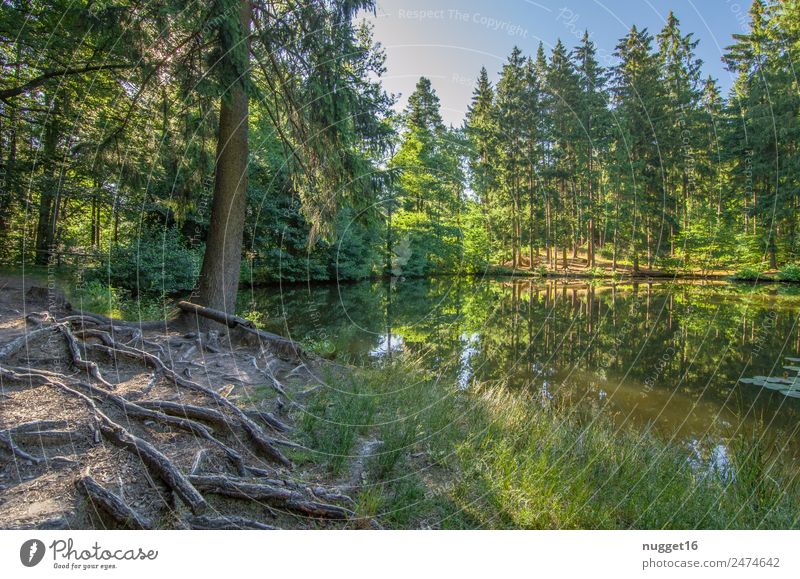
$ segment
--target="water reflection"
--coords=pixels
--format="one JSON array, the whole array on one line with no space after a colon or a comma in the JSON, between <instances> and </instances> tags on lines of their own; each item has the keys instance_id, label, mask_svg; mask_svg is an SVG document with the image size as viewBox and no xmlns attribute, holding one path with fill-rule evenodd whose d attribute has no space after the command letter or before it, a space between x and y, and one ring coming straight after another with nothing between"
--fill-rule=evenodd
<instances>
[{"instance_id":1,"label":"water reflection","mask_svg":"<svg viewBox=\"0 0 800 579\"><path fill-rule=\"evenodd\" d=\"M258 290L251 305L267 316L269 329L312 344L324 338L333 345L335 357L357 363L373 363L375 358L405 352L423 360L432 369L449 373L462 389L478 381L501 381L512 388L529 388L545 401L596 405L614 416L618 424L647 429L701 451L705 461L725 461L723 441L735 433L762 424L780 451L792 457L800 455L796 438L800 415L800 401L773 391L736 383L741 376L782 375L785 356L800 356L800 336L796 325L800 301L791 288L738 286L726 284L666 284L630 283L605 286L561 281L491 280L444 278L424 281L412 280L390 284L379 282Z\"/></svg>"}]
</instances>

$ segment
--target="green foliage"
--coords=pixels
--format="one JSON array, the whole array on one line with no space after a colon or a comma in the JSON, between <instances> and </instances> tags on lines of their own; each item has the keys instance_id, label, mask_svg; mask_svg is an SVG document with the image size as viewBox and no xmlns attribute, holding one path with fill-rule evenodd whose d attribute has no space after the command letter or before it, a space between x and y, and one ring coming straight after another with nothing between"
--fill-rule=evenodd
<instances>
[{"instance_id":1,"label":"green foliage","mask_svg":"<svg viewBox=\"0 0 800 579\"><path fill-rule=\"evenodd\" d=\"M796 264L786 264L780 271L777 276L780 281L791 282L800 282L800 265Z\"/></svg>"},{"instance_id":2,"label":"green foliage","mask_svg":"<svg viewBox=\"0 0 800 579\"><path fill-rule=\"evenodd\" d=\"M763 281L770 278L761 270L753 267L746 267L741 269L734 273L733 278L738 281Z\"/></svg>"},{"instance_id":3,"label":"green foliage","mask_svg":"<svg viewBox=\"0 0 800 579\"><path fill-rule=\"evenodd\" d=\"M463 218L462 232L463 236L463 263L462 270L467 273L479 273L485 271L491 261L491 247L486 220L479 203L469 202Z\"/></svg>"},{"instance_id":4,"label":"green foliage","mask_svg":"<svg viewBox=\"0 0 800 579\"><path fill-rule=\"evenodd\" d=\"M455 273L461 270L461 232L457 227L434 221L425 213L412 211L401 211L393 217L393 236L396 241L393 250L392 273L397 276L420 277L437 273L449 272Z\"/></svg>"},{"instance_id":5,"label":"green foliage","mask_svg":"<svg viewBox=\"0 0 800 579\"><path fill-rule=\"evenodd\" d=\"M266 318L265 313L261 311L256 309L251 309L244 312L239 313L238 315L243 318L253 323L257 328L263 328L265 323Z\"/></svg>"},{"instance_id":6,"label":"green foliage","mask_svg":"<svg viewBox=\"0 0 800 579\"><path fill-rule=\"evenodd\" d=\"M87 279L104 282L114 287L126 290L134 295L142 294L148 296L172 295L191 290L194 286L199 272L202 256L202 248L190 248L185 245L179 232L175 229L145 228L138 239L112 249L104 266L87 271Z\"/></svg>"},{"instance_id":7,"label":"green foliage","mask_svg":"<svg viewBox=\"0 0 800 579\"><path fill-rule=\"evenodd\" d=\"M382 258L383 238L379 229L362 214L358 214L351 208L343 208L335 218L333 239L329 241L318 239L310 244L311 226L302 214L298 200L278 194L272 195L265 194L260 208L258 224L254 229L247 246L252 259L244 262L241 277L247 283L267 283L281 280L288 281L356 280L367 278L379 272Z\"/></svg>"},{"instance_id":8,"label":"green foliage","mask_svg":"<svg viewBox=\"0 0 800 579\"><path fill-rule=\"evenodd\" d=\"M120 291L113 287L102 283L96 280L90 280L77 287L71 296L71 299L79 309L110 316L119 316L123 300L123 296L120 295Z\"/></svg>"},{"instance_id":9,"label":"green foliage","mask_svg":"<svg viewBox=\"0 0 800 579\"><path fill-rule=\"evenodd\" d=\"M396 276L416 277L430 274L461 271L463 250L461 217L464 210L463 189L464 176L461 165L462 138L459 132L444 128L439 111L439 101L428 79L422 77L410 98L408 106L403 115L404 130L397 154L391 159L390 168L396 176L390 204L397 209L392 212L389 234L392 240L391 273Z\"/></svg>"},{"instance_id":10,"label":"green foliage","mask_svg":"<svg viewBox=\"0 0 800 579\"><path fill-rule=\"evenodd\" d=\"M747 33L735 34L723 58L737 81L726 99L713 78L703 78L697 41L671 12L657 34L634 27L618 42L614 67L602 67L588 31L571 50L562 40L529 56L515 46L495 80L482 68L463 127L446 128L433 82L420 77L401 116L390 115L392 100L378 83L386 63L368 25L357 25L354 14L374 4L366 0L270 5L255 1L250 57L241 48L237 1L216 2L190 13L173 3L155 3L142 10L96 2L89 8L58 0L5 4L0 9L0 29L19 31L0 47L1 90L13 93L0 100L3 181L0 199L0 261L78 264L84 256L109 255L127 262L122 273L96 278L120 288L154 294L190 288L184 270L159 276L153 251L145 248L140 289L128 276L141 221L178 231L181 245L199 250L209 228L219 103L231 81L244 83L249 94L250 166L243 279L259 282L352 279L384 274L405 259L402 276L481 271L487 263L521 269L562 269L564 251L591 270L596 255L633 265L682 272L725 271L746 266L774 270L800 256L800 146L800 101L790 63L800 60L795 2L752 3ZM83 63L92 71L40 78L62 68L65 61ZM195 267L193 259L170 262L187 271ZM176 52L166 61L156 46L170 46ZM303 36L292 52L279 49ZM169 256L188 257L170 246ZM82 127L73 141L71 126Z\"/></svg>"}]
</instances>

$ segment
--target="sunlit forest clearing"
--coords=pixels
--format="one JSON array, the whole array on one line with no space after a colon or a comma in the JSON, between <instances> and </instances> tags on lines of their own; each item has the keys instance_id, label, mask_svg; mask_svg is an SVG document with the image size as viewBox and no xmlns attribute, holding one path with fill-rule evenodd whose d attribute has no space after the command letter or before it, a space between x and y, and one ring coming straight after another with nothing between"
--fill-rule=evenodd
<instances>
[{"instance_id":1,"label":"sunlit forest clearing","mask_svg":"<svg viewBox=\"0 0 800 579\"><path fill-rule=\"evenodd\" d=\"M793 65L800 60L800 1L751 3L746 31L732 34L721 58L736 80L725 95L697 55L698 40L671 11L658 31L634 26L617 42L612 65L601 64L589 29L576 44L512 50L496 77L477 64L472 100L460 125L447 125L433 81L420 75L402 110L382 85L386 53L364 16L376 10L374 0L216 1L203 4L10 0L0 10L0 528L797 528L799 520L800 302L800 95Z\"/></svg>"}]
</instances>

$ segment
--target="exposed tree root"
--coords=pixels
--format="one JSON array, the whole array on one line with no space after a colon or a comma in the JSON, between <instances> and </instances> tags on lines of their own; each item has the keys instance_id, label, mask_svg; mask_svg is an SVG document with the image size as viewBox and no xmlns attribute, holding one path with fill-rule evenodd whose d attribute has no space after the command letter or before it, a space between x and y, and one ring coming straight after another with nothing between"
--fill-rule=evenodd
<instances>
[{"instance_id":1,"label":"exposed tree root","mask_svg":"<svg viewBox=\"0 0 800 579\"><path fill-rule=\"evenodd\" d=\"M130 433L123 427L112 420L98 408L95 402L88 396L62 383L38 374L19 374L6 368L0 367L0 375L11 380L22 381L34 379L43 384L53 386L68 394L81 399L92 411L98 421L99 431L114 444L126 449L139 457L147 467L175 492L189 507L195 515L203 512L207 506L205 500L173 463L150 443ZM39 462L43 460L30 456L26 459Z\"/></svg>"},{"instance_id":2,"label":"exposed tree root","mask_svg":"<svg viewBox=\"0 0 800 579\"><path fill-rule=\"evenodd\" d=\"M68 421L62 420L38 420L24 423L12 427L7 430L13 434L22 433L39 432L52 429L68 427Z\"/></svg>"},{"instance_id":3,"label":"exposed tree root","mask_svg":"<svg viewBox=\"0 0 800 579\"><path fill-rule=\"evenodd\" d=\"M261 410L246 411L246 414L253 419L260 420L264 422L268 426L277 432L284 433L290 432L294 429L277 418L271 413Z\"/></svg>"},{"instance_id":4,"label":"exposed tree root","mask_svg":"<svg viewBox=\"0 0 800 579\"><path fill-rule=\"evenodd\" d=\"M135 325L84 312L57 320L46 312L29 319L36 328L0 348L0 364L24 351L30 342L51 335L62 336L68 353L64 360L74 368L65 374L62 361L47 369L0 365L0 379L24 385L9 391L14 397L41 399L43 393L20 394L41 387L51 388L85 405L90 413L73 415L73 406L67 404L69 420L39 419L34 414L0 432L0 448L17 460L49 469L70 467L57 476L75 476L78 464L83 464L85 474L73 482L92 507L126 528L149 529L178 524L193 529L272 529L277 528L253 519L232 515L206 516L209 505L204 495L216 495L257 503L261 512L271 507L302 517L346 520L352 517L353 500L337 489L286 480L286 468L294 466L278 447L305 448L285 437L294 429L266 409L242 409L235 403L240 397L217 391L216 376L224 375L225 359L202 366L209 386L192 378L187 366L195 363L190 359L176 366L173 362L177 350L183 359L192 351L221 353L217 332L171 337L158 343L144 338L144 328L166 329L168 321ZM129 503L87 473L102 462L86 464L84 456L124 457L118 450L111 455L100 445L102 437L138 459L131 468L144 468L145 477L128 474L124 485L138 479L139 488L164 493L158 479L171 491L169 505L177 498L189 509L177 518L165 514L167 523L161 522L153 512L137 512L138 502ZM235 318L227 327L242 329L267 341L285 355L299 357L302 353L293 342L256 330L248 321ZM254 357L255 366L283 398L291 399L269 365L262 371ZM277 466L247 464L245 457L254 450L272 460ZM197 449L190 466L187 455L187 434L195 438L191 443ZM108 371L107 357L120 385L111 384L102 374ZM138 370L138 364L154 371L147 385ZM52 456L71 446L71 456ZM90 350L103 355L88 359ZM190 343L190 351L180 347Z\"/></svg>"},{"instance_id":5,"label":"exposed tree root","mask_svg":"<svg viewBox=\"0 0 800 579\"><path fill-rule=\"evenodd\" d=\"M132 434L118 425L110 425L105 423L100 425L103 434L113 442L139 456L151 471L155 472L178 496L190 509L195 514L202 514L207 508L207 504L204 498L191 483L169 459L148 442Z\"/></svg>"},{"instance_id":6,"label":"exposed tree root","mask_svg":"<svg viewBox=\"0 0 800 579\"><path fill-rule=\"evenodd\" d=\"M44 335L58 331L56 326L46 326L26 333L25 335L19 337L0 348L0 359L9 358L28 346L28 344Z\"/></svg>"},{"instance_id":7,"label":"exposed tree root","mask_svg":"<svg viewBox=\"0 0 800 579\"><path fill-rule=\"evenodd\" d=\"M4 431L0 433L0 447L3 447L15 457L22 460L30 461L33 463L38 463L43 460L26 452L19 448L15 443L11 435Z\"/></svg>"},{"instance_id":8,"label":"exposed tree root","mask_svg":"<svg viewBox=\"0 0 800 579\"><path fill-rule=\"evenodd\" d=\"M218 405L231 411L236 417L240 424L251 437L256 447L272 459L289 468L291 463L280 450L276 448L274 440L270 437L252 420L239 408L217 392L201 385L181 375L170 368L158 357L145 351L116 343L107 332L92 331L91 335L100 338L104 343L108 353L137 358L154 367L165 377L171 380L178 386L203 393L213 399Z\"/></svg>"},{"instance_id":9,"label":"exposed tree root","mask_svg":"<svg viewBox=\"0 0 800 579\"><path fill-rule=\"evenodd\" d=\"M302 492L282 486L269 485L263 482L251 482L246 480L214 475L205 476L201 475L190 475L189 479L197 488L208 493L218 494L234 498L262 501L275 506L314 517L338 519L346 519L352 516L352 511L338 506L311 500Z\"/></svg>"},{"instance_id":10,"label":"exposed tree root","mask_svg":"<svg viewBox=\"0 0 800 579\"><path fill-rule=\"evenodd\" d=\"M220 412L214 409L160 400L145 400L137 402L138 407L160 411L161 413L209 423L222 428L231 428L232 426L229 420Z\"/></svg>"},{"instance_id":11,"label":"exposed tree root","mask_svg":"<svg viewBox=\"0 0 800 579\"><path fill-rule=\"evenodd\" d=\"M187 517L184 521L189 529L200 530L279 530L278 528L245 518L232 516L219 517L199 516L194 517Z\"/></svg>"},{"instance_id":12,"label":"exposed tree root","mask_svg":"<svg viewBox=\"0 0 800 579\"><path fill-rule=\"evenodd\" d=\"M155 330L165 333L169 330L171 320L160 320L132 322L116 319L109 318L99 314L83 311L79 311L78 313L62 319L59 321L66 322L78 321L84 323L87 321L93 322L98 325L103 325L119 329L132 328L141 331Z\"/></svg>"},{"instance_id":13,"label":"exposed tree root","mask_svg":"<svg viewBox=\"0 0 800 579\"><path fill-rule=\"evenodd\" d=\"M100 372L99 368L96 363L90 361L84 360L81 356L80 350L76 339L73 335L67 324L60 323L55 326L62 334L66 340L73 364L77 367L87 371L93 378L112 391L115 387L104 379Z\"/></svg>"},{"instance_id":14,"label":"exposed tree root","mask_svg":"<svg viewBox=\"0 0 800 579\"><path fill-rule=\"evenodd\" d=\"M33 444L37 446L41 446L70 444L74 443L87 434L75 431L43 430L41 431L28 431L16 432L13 436L14 440L21 443Z\"/></svg>"},{"instance_id":15,"label":"exposed tree root","mask_svg":"<svg viewBox=\"0 0 800 579\"><path fill-rule=\"evenodd\" d=\"M77 481L76 485L86 493L90 502L98 508L102 510L112 517L117 522L125 527L144 530L153 528L153 524L147 519L139 514L125 503L120 497L112 493L98 483L95 479L87 475Z\"/></svg>"},{"instance_id":16,"label":"exposed tree root","mask_svg":"<svg viewBox=\"0 0 800 579\"><path fill-rule=\"evenodd\" d=\"M83 383L76 383L77 386L89 392L90 395L104 399L111 402L124 412L126 416L143 419L147 419L180 429L203 438L223 450L239 472L244 472L244 461L239 453L214 437L207 427L191 419L174 416L150 409L139 404L130 402L119 396L106 392Z\"/></svg>"}]
</instances>

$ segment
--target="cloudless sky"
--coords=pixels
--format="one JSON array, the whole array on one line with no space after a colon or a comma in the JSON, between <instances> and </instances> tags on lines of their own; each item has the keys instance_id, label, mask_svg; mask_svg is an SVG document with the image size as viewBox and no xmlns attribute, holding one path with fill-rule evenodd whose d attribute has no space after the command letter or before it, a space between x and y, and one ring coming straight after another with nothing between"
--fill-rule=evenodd
<instances>
[{"instance_id":1,"label":"cloudless sky","mask_svg":"<svg viewBox=\"0 0 800 579\"><path fill-rule=\"evenodd\" d=\"M386 91L401 95L397 107L403 108L420 75L429 77L441 100L443 117L448 124L461 125L481 66L486 66L493 84L512 47L518 45L526 55L535 55L539 42L543 42L548 56L558 37L571 49L577 44L586 29L597 47L599 61L606 66L613 65L613 49L631 26L646 27L654 35L662 28L670 9L678 16L683 33L692 32L700 42L696 53L704 62L703 76L711 75L717 79L726 95L733 79L720 60L725 48L731 44L731 34L746 32L750 0L450 0L377 0L377 15L367 17L374 25L374 39L382 44L387 56L387 72L383 80Z\"/></svg>"}]
</instances>

